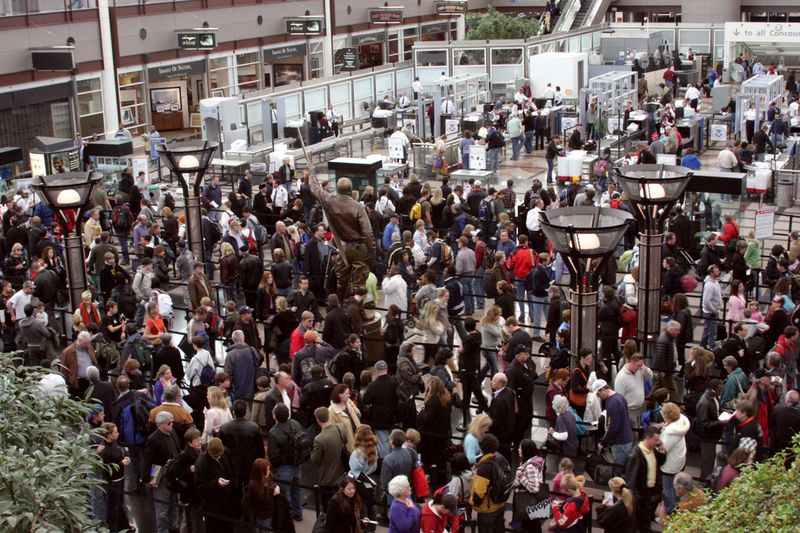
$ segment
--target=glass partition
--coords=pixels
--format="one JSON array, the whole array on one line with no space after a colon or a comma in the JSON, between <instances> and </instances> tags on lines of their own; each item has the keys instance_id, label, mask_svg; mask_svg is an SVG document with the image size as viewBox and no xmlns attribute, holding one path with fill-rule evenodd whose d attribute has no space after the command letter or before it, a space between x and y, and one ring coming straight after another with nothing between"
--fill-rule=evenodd
<instances>
[{"instance_id":1,"label":"glass partition","mask_svg":"<svg viewBox=\"0 0 800 533\"><path fill-rule=\"evenodd\" d=\"M322 87L315 89L304 91L305 107L306 113L313 111L325 111L327 108L327 92L324 87Z\"/></svg>"},{"instance_id":2,"label":"glass partition","mask_svg":"<svg viewBox=\"0 0 800 533\"><path fill-rule=\"evenodd\" d=\"M123 125L134 135L144 133L146 129L147 118L146 113L146 101L143 74L141 70L132 71L118 74L119 102L122 120Z\"/></svg>"},{"instance_id":3,"label":"glass partition","mask_svg":"<svg viewBox=\"0 0 800 533\"><path fill-rule=\"evenodd\" d=\"M517 48L497 48L491 50L491 57L492 61L491 70L491 78L493 82L500 83L507 83L524 77L523 52L523 47Z\"/></svg>"},{"instance_id":4,"label":"glass partition","mask_svg":"<svg viewBox=\"0 0 800 533\"><path fill-rule=\"evenodd\" d=\"M96 132L99 135L105 131L104 125L103 108L103 104L100 79L99 77L76 81L80 132L83 137L89 137Z\"/></svg>"},{"instance_id":5,"label":"glass partition","mask_svg":"<svg viewBox=\"0 0 800 533\"><path fill-rule=\"evenodd\" d=\"M259 76L258 71L259 53L256 51L237 55L236 54L237 72L237 78L238 94L244 94L259 90Z\"/></svg>"},{"instance_id":6,"label":"glass partition","mask_svg":"<svg viewBox=\"0 0 800 533\"><path fill-rule=\"evenodd\" d=\"M329 101L334 108L342 117L345 121L353 117L352 111L351 84L350 80L345 82L336 84L329 85Z\"/></svg>"},{"instance_id":7,"label":"glass partition","mask_svg":"<svg viewBox=\"0 0 800 533\"><path fill-rule=\"evenodd\" d=\"M354 117L359 117L368 115L371 107L375 99L373 91L373 78L371 77L355 80L353 81L353 99L355 107L354 112Z\"/></svg>"},{"instance_id":8,"label":"glass partition","mask_svg":"<svg viewBox=\"0 0 800 533\"><path fill-rule=\"evenodd\" d=\"M382 98L387 95L388 95L391 100L394 95L394 76L392 72L389 72L375 75L375 93L378 99Z\"/></svg>"},{"instance_id":9,"label":"glass partition","mask_svg":"<svg viewBox=\"0 0 800 533\"><path fill-rule=\"evenodd\" d=\"M413 82L413 69L403 69L395 72L397 93L399 94L404 91L408 92L411 90Z\"/></svg>"},{"instance_id":10,"label":"glass partition","mask_svg":"<svg viewBox=\"0 0 800 533\"><path fill-rule=\"evenodd\" d=\"M225 57L213 58L209 60L209 75L212 97L222 97L231 95L232 77L230 71L230 64L229 57Z\"/></svg>"}]
</instances>

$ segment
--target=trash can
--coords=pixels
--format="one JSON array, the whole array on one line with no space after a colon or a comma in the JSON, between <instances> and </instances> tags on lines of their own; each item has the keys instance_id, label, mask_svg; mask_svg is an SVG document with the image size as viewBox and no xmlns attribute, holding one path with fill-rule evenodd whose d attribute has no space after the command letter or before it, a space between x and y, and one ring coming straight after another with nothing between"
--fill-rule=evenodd
<instances>
[{"instance_id":1,"label":"trash can","mask_svg":"<svg viewBox=\"0 0 800 533\"><path fill-rule=\"evenodd\" d=\"M788 173L777 173L775 191L775 203L778 208L788 208L793 206L794 204L793 198L794 194L795 181L793 175Z\"/></svg>"}]
</instances>

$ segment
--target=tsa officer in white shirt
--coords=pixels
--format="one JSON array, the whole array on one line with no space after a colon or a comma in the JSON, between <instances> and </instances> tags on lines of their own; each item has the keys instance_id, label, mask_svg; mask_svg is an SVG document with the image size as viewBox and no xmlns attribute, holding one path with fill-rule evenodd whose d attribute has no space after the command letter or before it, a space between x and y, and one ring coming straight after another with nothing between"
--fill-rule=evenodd
<instances>
[{"instance_id":1,"label":"tsa officer in white shirt","mask_svg":"<svg viewBox=\"0 0 800 533\"><path fill-rule=\"evenodd\" d=\"M330 103L326 112L326 118L330 127L334 133L337 138L339 135L339 124L341 117L334 109Z\"/></svg>"},{"instance_id":2,"label":"tsa officer in white shirt","mask_svg":"<svg viewBox=\"0 0 800 533\"><path fill-rule=\"evenodd\" d=\"M420 98L422 94L423 88L423 86L418 77L417 76L412 84L412 87L414 95L415 100Z\"/></svg>"},{"instance_id":3,"label":"tsa officer in white shirt","mask_svg":"<svg viewBox=\"0 0 800 533\"><path fill-rule=\"evenodd\" d=\"M404 109L409 107L410 103L410 99L408 97L405 92L403 92L400 97L398 102L398 106L400 109Z\"/></svg>"}]
</instances>

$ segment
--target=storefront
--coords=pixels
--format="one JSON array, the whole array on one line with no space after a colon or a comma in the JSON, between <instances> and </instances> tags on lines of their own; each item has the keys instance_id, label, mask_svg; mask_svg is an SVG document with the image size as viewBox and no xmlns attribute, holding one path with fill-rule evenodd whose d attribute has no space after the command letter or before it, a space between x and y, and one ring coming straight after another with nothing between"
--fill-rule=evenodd
<instances>
[{"instance_id":1,"label":"storefront","mask_svg":"<svg viewBox=\"0 0 800 533\"><path fill-rule=\"evenodd\" d=\"M205 72L205 63L203 59L181 63L158 66L148 68L147 107L151 117L150 122L159 132L189 128L191 115L198 112L198 105L200 100L206 97L203 76ZM132 101L132 96L138 96L138 91L134 94L132 89L126 89L125 99L120 86L120 100L122 112L123 125L128 120L137 120L137 116L131 116L131 111L125 112L132 107L125 104ZM138 104L134 104L134 109L143 108Z\"/></svg>"},{"instance_id":2,"label":"storefront","mask_svg":"<svg viewBox=\"0 0 800 533\"><path fill-rule=\"evenodd\" d=\"M305 61L308 50L307 44L286 45L274 48L263 49L263 72L264 88L279 87L308 80L306 73L306 65Z\"/></svg>"},{"instance_id":3,"label":"storefront","mask_svg":"<svg viewBox=\"0 0 800 533\"><path fill-rule=\"evenodd\" d=\"M351 37L351 44L358 49L359 64L360 69L370 68L380 66L384 64L384 47L387 45L386 40L386 32L381 31L367 34L357 35Z\"/></svg>"},{"instance_id":4,"label":"storefront","mask_svg":"<svg viewBox=\"0 0 800 533\"><path fill-rule=\"evenodd\" d=\"M14 91L0 93L0 146L7 147L12 146L21 148L24 154L28 152L33 138L42 135L47 136L72 138L77 129L75 109L73 105L73 84L68 80L55 80L47 84L32 88L25 88Z\"/></svg>"}]
</instances>

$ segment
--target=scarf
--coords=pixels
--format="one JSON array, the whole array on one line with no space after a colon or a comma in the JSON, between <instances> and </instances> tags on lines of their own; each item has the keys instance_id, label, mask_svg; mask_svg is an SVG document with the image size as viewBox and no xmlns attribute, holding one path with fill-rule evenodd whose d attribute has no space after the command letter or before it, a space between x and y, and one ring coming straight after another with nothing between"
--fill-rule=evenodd
<instances>
[{"instance_id":1,"label":"scarf","mask_svg":"<svg viewBox=\"0 0 800 533\"><path fill-rule=\"evenodd\" d=\"M81 320L84 325L85 326L92 322L99 325L101 323L101 319L98 311L96 307L92 304L88 304L85 302L81 302L80 307L81 316Z\"/></svg>"}]
</instances>

